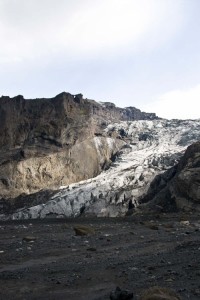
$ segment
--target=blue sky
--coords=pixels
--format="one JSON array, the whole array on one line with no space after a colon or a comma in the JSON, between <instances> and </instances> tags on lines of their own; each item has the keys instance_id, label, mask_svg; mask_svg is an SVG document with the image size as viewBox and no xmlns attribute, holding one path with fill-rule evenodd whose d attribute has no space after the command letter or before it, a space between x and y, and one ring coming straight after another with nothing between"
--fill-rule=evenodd
<instances>
[{"instance_id":1,"label":"blue sky","mask_svg":"<svg viewBox=\"0 0 200 300\"><path fill-rule=\"evenodd\" d=\"M134 106L144 111L155 112L160 116L167 118L200 118L200 0L51 0L0 0L0 94L12 96L22 94L26 98L52 97L63 91L69 92L73 94L82 93L85 98L113 102L119 107Z\"/></svg>"}]
</instances>

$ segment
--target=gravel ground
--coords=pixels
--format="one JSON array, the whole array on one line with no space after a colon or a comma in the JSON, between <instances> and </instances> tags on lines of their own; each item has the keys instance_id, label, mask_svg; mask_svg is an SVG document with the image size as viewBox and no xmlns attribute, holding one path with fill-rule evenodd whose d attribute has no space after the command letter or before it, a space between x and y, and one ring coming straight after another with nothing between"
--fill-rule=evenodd
<instances>
[{"instance_id":1,"label":"gravel ground","mask_svg":"<svg viewBox=\"0 0 200 300\"><path fill-rule=\"evenodd\" d=\"M200 221L198 215L190 214L147 214L121 218L84 218L61 220L31 220L20 222L0 222L0 299L47 299L92 300L109 299L111 291L118 286L122 289L131 291L134 295L134 299L138 299L142 291L147 288L155 285L172 288L179 294L182 299L200 299ZM83 225L94 228L95 232L84 236L75 235L74 226Z\"/></svg>"}]
</instances>

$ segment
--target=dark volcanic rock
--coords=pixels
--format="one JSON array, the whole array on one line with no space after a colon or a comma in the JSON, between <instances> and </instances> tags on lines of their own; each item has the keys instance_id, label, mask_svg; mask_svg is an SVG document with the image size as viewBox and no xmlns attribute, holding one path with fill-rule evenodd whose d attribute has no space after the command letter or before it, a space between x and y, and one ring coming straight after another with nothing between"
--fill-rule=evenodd
<instances>
[{"instance_id":1,"label":"dark volcanic rock","mask_svg":"<svg viewBox=\"0 0 200 300\"><path fill-rule=\"evenodd\" d=\"M142 203L149 201L149 207L155 207L155 205L160 205L166 211L178 209L182 209L189 210L191 209L200 210L200 142L197 142L188 147L184 155L178 164L170 169L164 173L159 175L155 178L151 184L147 194L141 199Z\"/></svg>"},{"instance_id":2,"label":"dark volcanic rock","mask_svg":"<svg viewBox=\"0 0 200 300\"><path fill-rule=\"evenodd\" d=\"M160 214L159 224L160 231L151 230L140 223L157 219L155 214L148 213L132 218L86 218L59 220L34 220L0 223L0 299L13 300L27 299L32 300L41 299L46 300L55 299L64 300L68 299L73 300L108 300L111 292L115 292L118 285L122 290L133 292L135 300L139 300L143 291L155 285L174 290L184 300L188 299L199 300L200 256L200 238L199 231L194 230L200 227L199 214L184 214L191 226L187 226L187 231L190 230L190 234L185 236L186 227L178 223L183 213L173 214ZM90 226L96 229L96 235L90 235L83 237L75 237L72 228L76 226L77 222L81 225ZM24 236L38 237L33 243L22 242ZM171 231L167 230L164 226L170 223L175 224ZM87 248L96 248L98 251L88 251Z\"/></svg>"},{"instance_id":3,"label":"dark volcanic rock","mask_svg":"<svg viewBox=\"0 0 200 300\"><path fill-rule=\"evenodd\" d=\"M33 205L36 205L43 204L48 201L49 198L53 196L56 192L57 191L47 190L42 190L36 193L33 193L29 195L25 194L22 194L18 196L15 198L7 198L9 199L1 198L0 201L0 214L4 214L3 213L7 214L11 214L16 211L23 208L29 207L30 203Z\"/></svg>"},{"instance_id":4,"label":"dark volcanic rock","mask_svg":"<svg viewBox=\"0 0 200 300\"><path fill-rule=\"evenodd\" d=\"M133 299L133 293L130 292L125 290L122 290L118 287L117 286L116 290L111 292L110 297L111 300L124 300Z\"/></svg>"},{"instance_id":5,"label":"dark volcanic rock","mask_svg":"<svg viewBox=\"0 0 200 300\"><path fill-rule=\"evenodd\" d=\"M189 146L184 156L180 162L178 166L177 173L170 185L169 189L172 195L175 199L177 206L180 208L200 208L200 141Z\"/></svg>"}]
</instances>

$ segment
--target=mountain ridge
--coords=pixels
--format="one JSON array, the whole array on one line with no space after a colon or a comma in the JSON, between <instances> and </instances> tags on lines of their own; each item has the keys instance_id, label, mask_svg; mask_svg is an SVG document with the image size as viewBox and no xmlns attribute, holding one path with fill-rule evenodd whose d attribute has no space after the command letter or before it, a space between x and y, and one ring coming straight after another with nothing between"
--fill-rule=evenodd
<instances>
[{"instance_id":1,"label":"mountain ridge","mask_svg":"<svg viewBox=\"0 0 200 300\"><path fill-rule=\"evenodd\" d=\"M32 218L91 216L123 216L144 207L143 202L154 203L153 197L157 195L163 188L163 181L167 185L176 172L176 165L183 155L187 147L200 139L200 120L170 120L162 119L153 114L144 113L134 107L122 109L109 102L103 104L95 101L83 98L82 94L74 95L67 93L62 93L53 98L45 99L25 100L22 95L13 98L5 97L0 98L0 114L2 135L0 157L0 214L1 218L23 219ZM173 210L178 207L175 201L170 207L163 205L164 210ZM159 206L159 201L155 201L155 206ZM170 168L175 168L171 173Z\"/></svg>"},{"instance_id":2,"label":"mountain ridge","mask_svg":"<svg viewBox=\"0 0 200 300\"><path fill-rule=\"evenodd\" d=\"M44 188L50 188L54 189L67 184L96 176L105 166L109 164L110 158L115 155L123 144L123 140L115 139L115 143L112 143L112 149L108 147L107 137L103 136L103 130L108 123L120 120L148 119L157 118L155 114L142 113L141 111L135 108L122 109L117 107L109 102L104 105L98 103L93 100L84 99L82 94L72 95L69 93L63 92L52 98L30 99L27 100L21 95L11 98L3 95L0 99L0 173L0 197L5 198L11 198L16 197L23 193L27 194L34 193ZM100 158L97 152L97 148L95 142L95 136L102 136L102 144L103 149Z\"/></svg>"}]
</instances>

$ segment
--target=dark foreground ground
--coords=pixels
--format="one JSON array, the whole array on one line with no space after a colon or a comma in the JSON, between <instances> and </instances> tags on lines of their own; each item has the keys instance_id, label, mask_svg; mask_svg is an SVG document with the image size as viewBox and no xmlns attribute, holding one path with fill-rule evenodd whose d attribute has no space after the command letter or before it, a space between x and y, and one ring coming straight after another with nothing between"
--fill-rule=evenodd
<instances>
[{"instance_id":1,"label":"dark foreground ground","mask_svg":"<svg viewBox=\"0 0 200 300\"><path fill-rule=\"evenodd\" d=\"M0 223L0 299L46 299L50 300L57 299L81 300L109 299L110 292L118 286L123 289L128 289L134 293L134 299L138 299L143 289L156 285L173 288L184 299L200 299L200 221L197 215L171 215L132 216L121 219L85 219L85 218L61 220L32 221L17 223ZM96 233L88 236L76 236L73 227L79 224L83 224L94 228ZM34 242L27 242L22 239L27 236L32 236L36 238ZM190 221L185 223L181 221Z\"/></svg>"}]
</instances>

